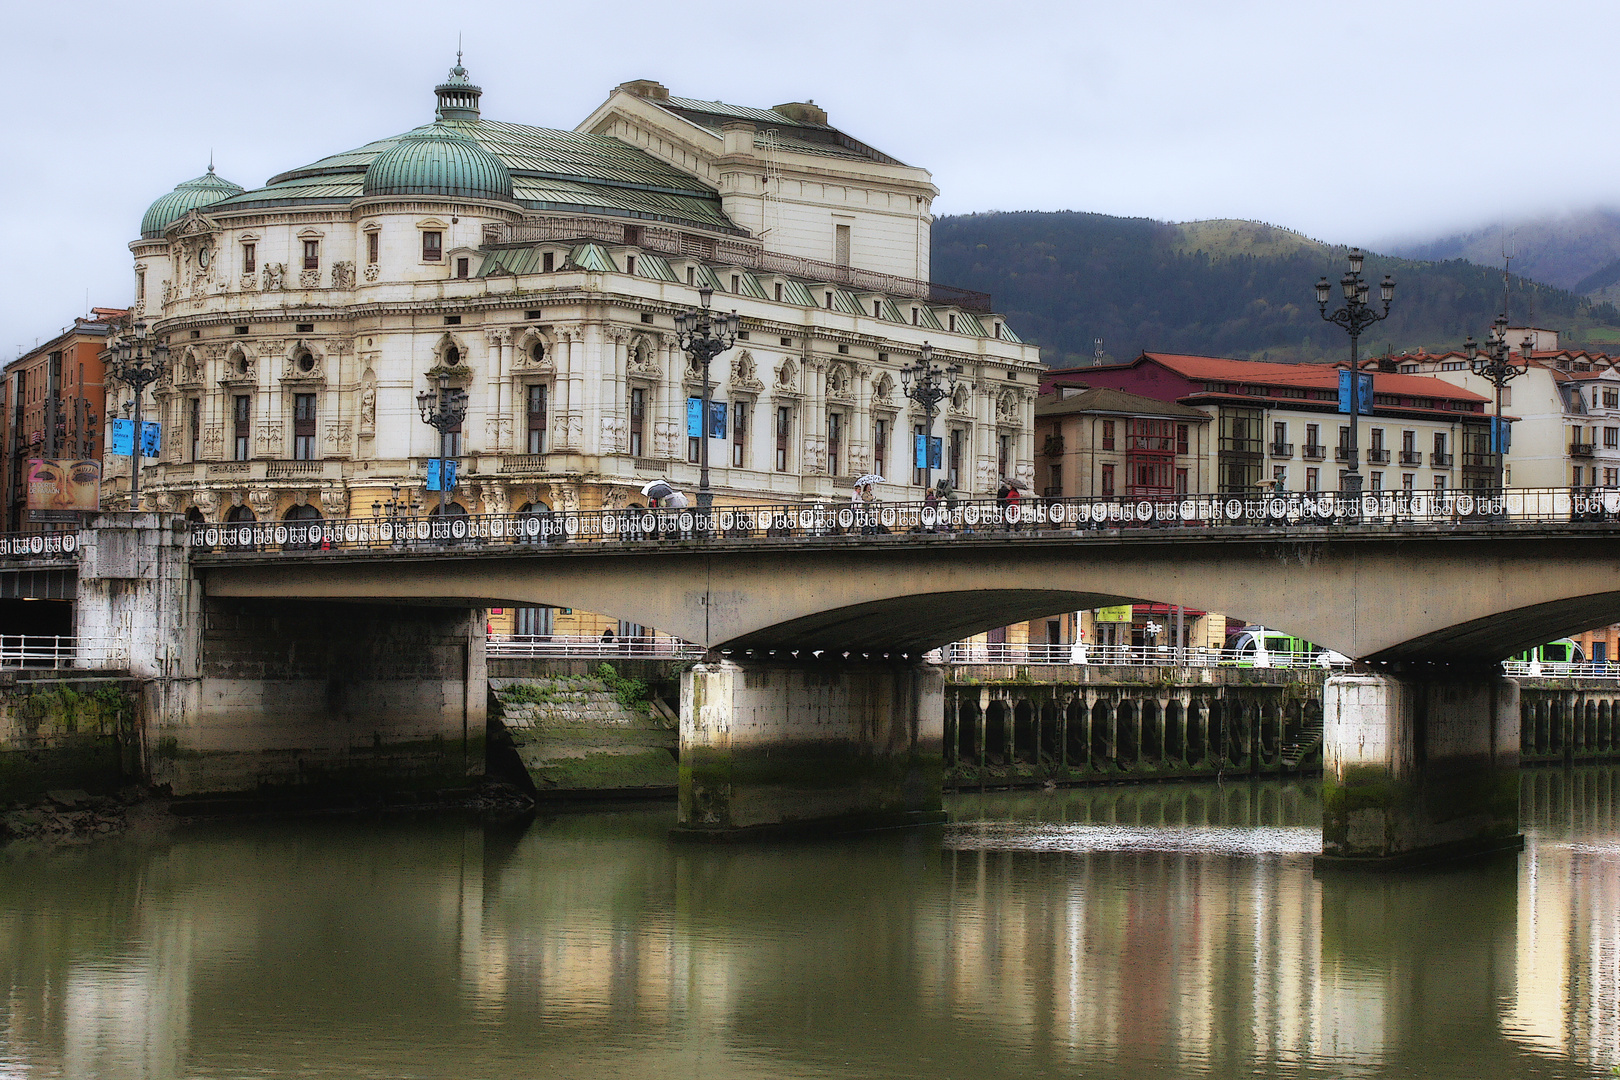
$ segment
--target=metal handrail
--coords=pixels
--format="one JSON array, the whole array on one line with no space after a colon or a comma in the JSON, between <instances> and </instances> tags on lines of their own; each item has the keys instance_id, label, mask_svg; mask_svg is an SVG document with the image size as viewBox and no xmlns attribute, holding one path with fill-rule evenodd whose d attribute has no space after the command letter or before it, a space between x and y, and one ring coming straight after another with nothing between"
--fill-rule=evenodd
<instances>
[{"instance_id":1,"label":"metal handrail","mask_svg":"<svg viewBox=\"0 0 1620 1080\"><path fill-rule=\"evenodd\" d=\"M96 668L125 667L128 663L127 647L121 645L93 647L84 645L74 636L30 635L0 635L0 668Z\"/></svg>"},{"instance_id":2,"label":"metal handrail","mask_svg":"<svg viewBox=\"0 0 1620 1080\"><path fill-rule=\"evenodd\" d=\"M486 644L486 655L491 658L598 658L699 659L706 653L705 647L676 638L648 636L606 638L592 635L489 635Z\"/></svg>"},{"instance_id":3,"label":"metal handrail","mask_svg":"<svg viewBox=\"0 0 1620 1080\"><path fill-rule=\"evenodd\" d=\"M948 507L915 502L850 504L804 503L683 508L547 511L484 515L193 524L190 533L193 550L313 556L332 551L367 551L378 554L502 547L536 550L553 545L610 544L615 546L780 539L843 544L930 540L972 536L1012 542L1037 537L1146 528L1201 531L1247 527L1396 529L1411 527L1545 523L1620 524L1620 488L1512 489L1497 492L1394 490L1367 493L1358 498L1327 492L1279 492L1275 494L1043 498L1027 497L1016 503L969 499Z\"/></svg>"},{"instance_id":4,"label":"metal handrail","mask_svg":"<svg viewBox=\"0 0 1620 1080\"><path fill-rule=\"evenodd\" d=\"M77 559L80 539L77 531L49 532L8 533L0 534L0 558L23 560L45 559L58 560Z\"/></svg>"}]
</instances>

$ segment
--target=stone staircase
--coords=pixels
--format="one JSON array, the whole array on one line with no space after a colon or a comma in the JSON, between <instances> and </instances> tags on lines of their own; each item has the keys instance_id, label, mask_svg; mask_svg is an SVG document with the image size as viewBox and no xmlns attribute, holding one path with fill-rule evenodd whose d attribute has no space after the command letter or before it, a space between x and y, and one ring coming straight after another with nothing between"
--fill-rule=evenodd
<instances>
[{"instance_id":1,"label":"stone staircase","mask_svg":"<svg viewBox=\"0 0 1620 1080\"><path fill-rule=\"evenodd\" d=\"M1306 723L1296 735L1283 743L1280 754L1281 764L1290 769L1297 769L1301 761L1313 751L1321 746L1323 738L1322 720L1316 719Z\"/></svg>"}]
</instances>

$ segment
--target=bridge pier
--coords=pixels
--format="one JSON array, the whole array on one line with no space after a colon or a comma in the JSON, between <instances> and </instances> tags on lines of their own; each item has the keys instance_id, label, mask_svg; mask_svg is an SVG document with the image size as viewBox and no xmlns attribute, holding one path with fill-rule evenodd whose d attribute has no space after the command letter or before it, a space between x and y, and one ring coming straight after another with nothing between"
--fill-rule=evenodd
<instances>
[{"instance_id":1,"label":"bridge pier","mask_svg":"<svg viewBox=\"0 0 1620 1080\"><path fill-rule=\"evenodd\" d=\"M1523 837L1519 830L1519 686L1496 670L1483 666L1412 675L1345 675L1328 678L1324 690L1323 853L1316 866L1385 869L1523 848Z\"/></svg>"},{"instance_id":2,"label":"bridge pier","mask_svg":"<svg viewBox=\"0 0 1620 1080\"><path fill-rule=\"evenodd\" d=\"M730 840L778 834L856 831L942 821L944 673L936 664L838 661L726 661L698 664L682 676L678 819L674 836L691 839Z\"/></svg>"}]
</instances>

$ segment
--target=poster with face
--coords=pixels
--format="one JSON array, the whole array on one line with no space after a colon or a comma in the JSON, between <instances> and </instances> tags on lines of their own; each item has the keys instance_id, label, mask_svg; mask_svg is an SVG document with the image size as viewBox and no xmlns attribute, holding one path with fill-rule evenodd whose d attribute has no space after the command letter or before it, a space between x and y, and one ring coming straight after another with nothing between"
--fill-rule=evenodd
<instances>
[{"instance_id":1,"label":"poster with face","mask_svg":"<svg viewBox=\"0 0 1620 1080\"><path fill-rule=\"evenodd\" d=\"M28 466L27 509L50 511L96 511L99 507L99 486L101 478L101 464L99 460L31 459Z\"/></svg>"}]
</instances>

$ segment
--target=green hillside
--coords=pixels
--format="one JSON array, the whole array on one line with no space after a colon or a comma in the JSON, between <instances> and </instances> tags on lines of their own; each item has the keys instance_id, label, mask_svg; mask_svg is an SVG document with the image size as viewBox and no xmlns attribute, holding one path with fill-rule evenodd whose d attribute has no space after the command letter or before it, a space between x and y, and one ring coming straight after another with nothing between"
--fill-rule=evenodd
<instances>
[{"instance_id":1,"label":"green hillside","mask_svg":"<svg viewBox=\"0 0 1620 1080\"><path fill-rule=\"evenodd\" d=\"M932 276L937 281L993 293L996 306L1024 339L1040 343L1044 361L1059 368L1087 361L1099 336L1109 358L1127 359L1143 349L1292 361L1343 357L1348 344L1344 332L1320 319L1313 285L1324 273L1335 281L1343 273L1345 249L1321 244L1290 230L1251 222L1215 221L1181 225L1076 212L1025 212L943 217L934 224ZM1482 337L1502 303L1502 274L1460 259L1435 263L1372 255L1364 269L1375 281L1390 272L1398 282L1393 314L1364 337L1363 350L1458 347L1469 333ZM1517 321L1533 310L1535 324L1563 331L1567 343L1620 338L1620 311L1550 286L1514 277L1510 290L1510 312Z\"/></svg>"}]
</instances>

